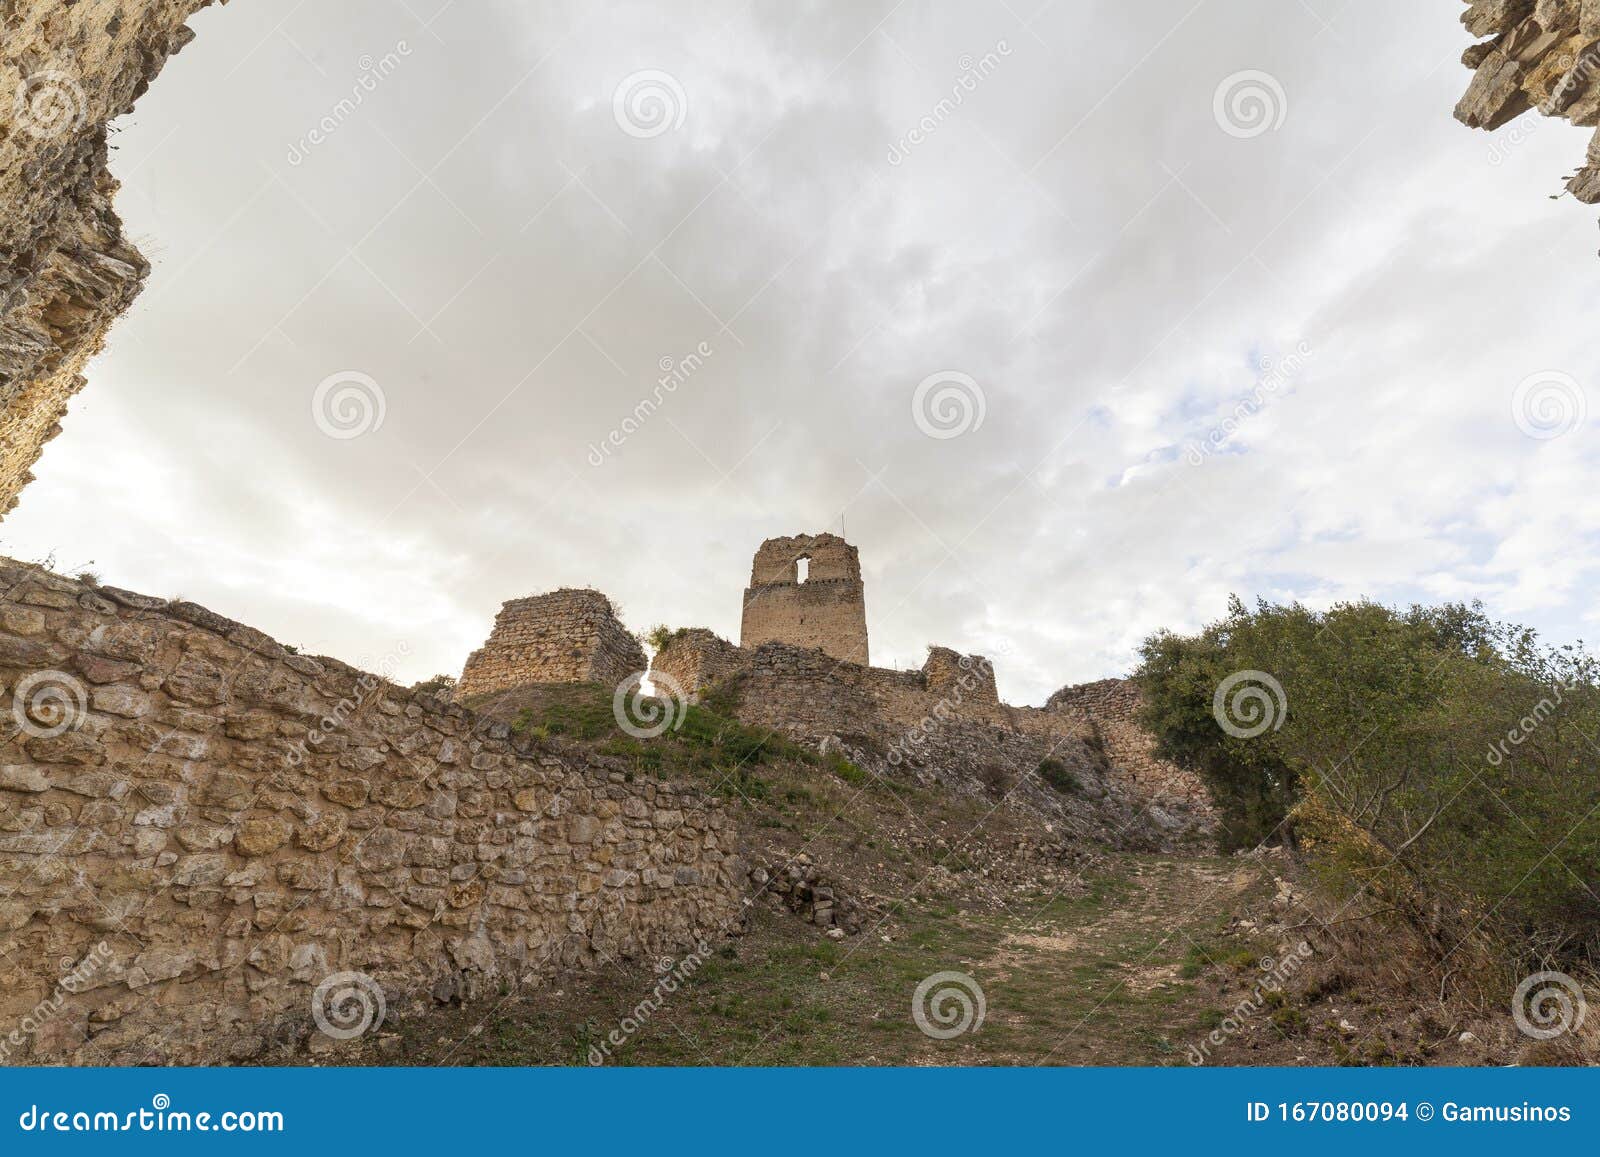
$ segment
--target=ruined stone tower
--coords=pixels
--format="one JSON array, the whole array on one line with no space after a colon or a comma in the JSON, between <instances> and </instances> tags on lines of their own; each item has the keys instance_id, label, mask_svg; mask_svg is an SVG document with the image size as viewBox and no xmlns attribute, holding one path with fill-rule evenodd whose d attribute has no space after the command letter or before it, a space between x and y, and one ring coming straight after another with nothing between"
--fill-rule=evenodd
<instances>
[{"instance_id":1,"label":"ruined stone tower","mask_svg":"<svg viewBox=\"0 0 1600 1157\"><path fill-rule=\"evenodd\" d=\"M580 682L616 683L646 667L646 657L638 641L622 626L609 599L601 592L585 589L563 589L545 594L504 602L486 644L469 656L455 692L459 700L529 684Z\"/></svg>"},{"instance_id":2,"label":"ruined stone tower","mask_svg":"<svg viewBox=\"0 0 1600 1157\"><path fill-rule=\"evenodd\" d=\"M750 587L744 593L740 645L749 649L769 640L819 649L834 658L867 666L868 644L864 605L864 591L857 549L837 536L826 533L769 539L761 545L754 557Z\"/></svg>"}]
</instances>

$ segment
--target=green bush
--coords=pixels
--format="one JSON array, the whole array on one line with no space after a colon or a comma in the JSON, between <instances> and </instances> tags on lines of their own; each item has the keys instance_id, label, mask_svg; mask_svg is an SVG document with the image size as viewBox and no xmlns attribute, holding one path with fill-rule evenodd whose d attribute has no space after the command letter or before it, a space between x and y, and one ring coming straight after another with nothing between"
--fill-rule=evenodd
<instances>
[{"instance_id":1,"label":"green bush","mask_svg":"<svg viewBox=\"0 0 1600 1157\"><path fill-rule=\"evenodd\" d=\"M1037 767L1037 772L1044 782L1055 790L1064 794L1076 794L1082 792L1082 784L1064 761L1055 757L1046 757Z\"/></svg>"},{"instance_id":2,"label":"green bush","mask_svg":"<svg viewBox=\"0 0 1600 1157\"><path fill-rule=\"evenodd\" d=\"M1314 612L1303 607L1260 604L1251 612L1235 599L1226 618L1190 638L1161 633L1146 642L1138 677L1146 697L1145 717L1163 753L1204 778L1223 816L1226 839L1236 846L1309 835L1307 851L1316 863L1349 867L1351 879L1391 890L1390 899L1429 910L1431 919L1486 926L1509 940L1551 955L1600 956L1600 748L1600 691L1595 666L1579 647L1546 647L1526 628L1490 621L1478 606L1413 607L1404 612L1363 601ZM1252 734L1230 734L1218 720L1217 688L1241 672L1276 680L1283 692L1254 700L1265 715L1243 719Z\"/></svg>"}]
</instances>

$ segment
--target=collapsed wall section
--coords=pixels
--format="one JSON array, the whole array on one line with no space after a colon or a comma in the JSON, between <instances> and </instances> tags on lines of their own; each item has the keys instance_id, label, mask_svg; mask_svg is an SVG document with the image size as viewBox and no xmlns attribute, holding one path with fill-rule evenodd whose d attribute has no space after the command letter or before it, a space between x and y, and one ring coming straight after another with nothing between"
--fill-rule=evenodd
<instances>
[{"instance_id":1,"label":"collapsed wall section","mask_svg":"<svg viewBox=\"0 0 1600 1157\"><path fill-rule=\"evenodd\" d=\"M463 700L528 684L583 682L617 684L645 670L648 661L640 642L622 625L610 600L598 591L586 589L562 589L550 593L509 601L502 605L485 646L470 654L456 688L456 698Z\"/></svg>"},{"instance_id":2,"label":"collapsed wall section","mask_svg":"<svg viewBox=\"0 0 1600 1157\"><path fill-rule=\"evenodd\" d=\"M1131 680L1111 679L1057 691L1044 708L1016 707L999 702L993 666L987 658L934 646L920 671L897 671L842 662L816 649L769 642L754 648L734 647L707 630L679 630L656 655L652 669L666 672L689 697L737 675L739 683L738 712L743 723L768 727L802 740L852 736L881 752L887 762L939 778L952 771L951 783L1014 782L1035 773L1046 760L1063 764L1066 778L1093 796L1101 784L1136 813L1122 816L1110 805L1100 804L1101 818L1131 831L1151 827L1166 836L1207 835L1217 822L1208 795L1198 777L1154 755L1155 740L1139 723L1140 694Z\"/></svg>"},{"instance_id":3,"label":"collapsed wall section","mask_svg":"<svg viewBox=\"0 0 1600 1157\"><path fill-rule=\"evenodd\" d=\"M1157 756L1155 739L1139 719L1144 700L1136 682L1115 678L1061 688L1048 699L1045 710L1059 713L1092 726L1117 777L1133 796L1148 800L1175 815L1186 817L1209 830L1215 827L1216 817L1208 792L1197 775Z\"/></svg>"},{"instance_id":4,"label":"collapsed wall section","mask_svg":"<svg viewBox=\"0 0 1600 1157\"><path fill-rule=\"evenodd\" d=\"M515 735L507 726L327 659L294 654L260 633L198 607L88 585L8 561L0 562L0 680L8 697L0 756L0 1023L26 1028L0 1040L7 1062L190 1063L259 1057L272 1041L326 1040L311 1030L317 987L334 974L359 973L393 1004L421 993L444 999L562 969L595 967L614 958L662 955L720 933L739 918L743 866L722 803Z\"/></svg>"}]
</instances>

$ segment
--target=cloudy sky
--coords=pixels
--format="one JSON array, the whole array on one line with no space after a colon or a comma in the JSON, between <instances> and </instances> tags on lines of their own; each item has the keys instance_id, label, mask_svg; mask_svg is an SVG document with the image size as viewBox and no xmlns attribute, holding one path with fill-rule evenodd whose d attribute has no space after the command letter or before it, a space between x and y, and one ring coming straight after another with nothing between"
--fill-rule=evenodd
<instances>
[{"instance_id":1,"label":"cloudy sky","mask_svg":"<svg viewBox=\"0 0 1600 1157\"><path fill-rule=\"evenodd\" d=\"M145 592L190 598L302 648L419 677L459 668L504 599L565 585L594 585L618 599L630 626L704 624L734 639L751 555L763 537L842 527L863 554L874 662L915 666L930 641L997 656L1003 696L1036 703L1061 684L1125 672L1143 635L1217 618L1229 592L1319 604L1363 594L1391 601L1472 598L1561 639L1593 633L1600 525L1593 426L1579 411L1600 374L1595 211L1550 195L1581 156L1587 131L1529 117L1494 135L1464 129L1449 114L1466 81L1456 6L1349 0L1149 2L528 3L244 0L194 18L197 35L113 135L123 217L156 268L0 534L4 550Z\"/></svg>"}]
</instances>

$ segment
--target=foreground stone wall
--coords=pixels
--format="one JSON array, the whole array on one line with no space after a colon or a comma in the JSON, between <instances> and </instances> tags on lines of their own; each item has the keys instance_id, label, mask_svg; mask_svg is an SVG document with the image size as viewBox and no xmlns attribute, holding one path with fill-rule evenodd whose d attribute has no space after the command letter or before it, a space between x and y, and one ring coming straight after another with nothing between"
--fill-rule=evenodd
<instances>
[{"instance_id":1,"label":"foreground stone wall","mask_svg":"<svg viewBox=\"0 0 1600 1157\"><path fill-rule=\"evenodd\" d=\"M869 654L862 581L857 549L833 534L778 537L764 542L754 556L750 586L744 591L740 645L749 649L770 641L817 648L841 661L867 665ZM808 563L807 581L799 582L799 561Z\"/></svg>"},{"instance_id":2,"label":"foreground stone wall","mask_svg":"<svg viewBox=\"0 0 1600 1157\"><path fill-rule=\"evenodd\" d=\"M502 606L486 644L469 656L455 692L460 700L534 683L596 682L616 685L647 667L647 658L638 640L622 625L609 598L597 591L585 589L562 589L547 594L509 601Z\"/></svg>"},{"instance_id":3,"label":"foreground stone wall","mask_svg":"<svg viewBox=\"0 0 1600 1157\"><path fill-rule=\"evenodd\" d=\"M1474 70L1472 81L1455 109L1456 118L1471 127L1495 130L1531 109L1582 126L1600 125L1600 0L1472 0L1461 18L1471 35L1484 39L1465 50L1462 63ZM1590 142L1585 162L1566 182L1566 189L1582 202L1600 203L1600 134Z\"/></svg>"},{"instance_id":4,"label":"foreground stone wall","mask_svg":"<svg viewBox=\"0 0 1600 1157\"><path fill-rule=\"evenodd\" d=\"M277 1042L333 1040L311 1031L315 990L326 980L383 993L390 1004L421 993L442 1000L561 969L594 967L613 957L667 955L736 921L746 872L720 802L626 775L602 759L517 737L506 726L327 659L305 657L203 608L83 584L8 561L0 562L0 680L6 694L0 780L0 1060L87 1063L196 1062L257 1057Z\"/></svg>"},{"instance_id":5,"label":"foreground stone wall","mask_svg":"<svg viewBox=\"0 0 1600 1157\"><path fill-rule=\"evenodd\" d=\"M84 386L83 365L101 346L110 323L130 305L149 269L147 262L125 238L111 201L118 184L107 170L107 122L128 111L166 61L193 36L184 21L212 0L20 0L0 6L0 515L10 511L46 441L56 435L69 398Z\"/></svg>"}]
</instances>

